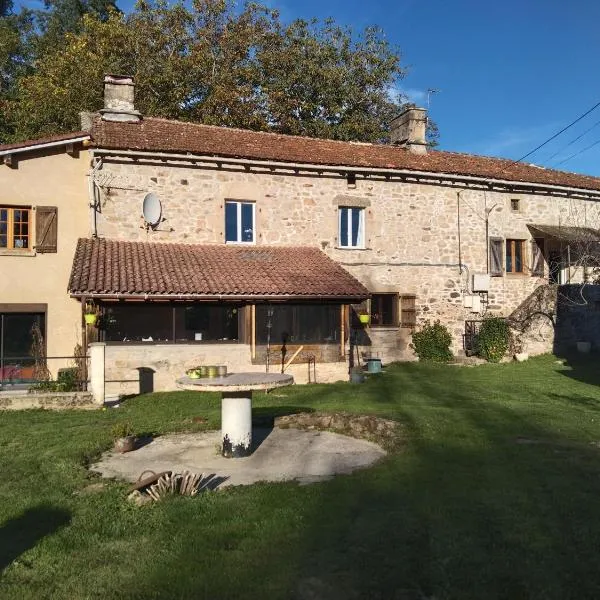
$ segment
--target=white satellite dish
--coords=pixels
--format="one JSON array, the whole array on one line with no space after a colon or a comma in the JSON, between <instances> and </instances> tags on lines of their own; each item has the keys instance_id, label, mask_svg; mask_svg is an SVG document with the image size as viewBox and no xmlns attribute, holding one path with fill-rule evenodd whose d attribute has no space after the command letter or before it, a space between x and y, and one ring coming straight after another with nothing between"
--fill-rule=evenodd
<instances>
[{"instance_id":1,"label":"white satellite dish","mask_svg":"<svg viewBox=\"0 0 600 600\"><path fill-rule=\"evenodd\" d=\"M149 227L155 227L161 222L162 209L160 200L157 194L151 192L144 197L142 209L142 216Z\"/></svg>"}]
</instances>

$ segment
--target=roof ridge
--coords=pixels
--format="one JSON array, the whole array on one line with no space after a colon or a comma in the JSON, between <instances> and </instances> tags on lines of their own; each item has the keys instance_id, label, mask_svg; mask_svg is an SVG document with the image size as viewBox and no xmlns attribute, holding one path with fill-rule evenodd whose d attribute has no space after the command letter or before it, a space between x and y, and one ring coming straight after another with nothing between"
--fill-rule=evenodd
<instances>
[{"instance_id":1,"label":"roof ridge","mask_svg":"<svg viewBox=\"0 0 600 600\"><path fill-rule=\"evenodd\" d=\"M163 118L164 117L143 117L142 121L159 121L174 124L181 124L213 129L221 131L224 130L234 132L256 134L289 138L294 140L303 139L314 141L319 141L328 143L347 144L363 146L394 148L405 152L406 148L389 144L372 142L366 142L350 140L341 140L304 135L284 133L273 131L268 131L248 129L223 125L214 125L197 122Z\"/></svg>"}]
</instances>

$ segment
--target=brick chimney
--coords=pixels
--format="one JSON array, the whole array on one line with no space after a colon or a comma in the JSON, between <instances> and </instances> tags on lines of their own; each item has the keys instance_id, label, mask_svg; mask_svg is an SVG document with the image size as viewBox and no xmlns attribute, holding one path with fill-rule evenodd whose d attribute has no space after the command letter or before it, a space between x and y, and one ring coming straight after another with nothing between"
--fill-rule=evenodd
<instances>
[{"instance_id":1,"label":"brick chimney","mask_svg":"<svg viewBox=\"0 0 600 600\"><path fill-rule=\"evenodd\" d=\"M401 146L416 154L427 154L426 135L427 113L426 109L410 106L394 118L390 123L390 143Z\"/></svg>"},{"instance_id":2,"label":"brick chimney","mask_svg":"<svg viewBox=\"0 0 600 600\"><path fill-rule=\"evenodd\" d=\"M134 85L133 78L129 76L125 76L108 74L104 78L104 109L99 110L103 120L135 123L141 121L141 113L135 109L134 102Z\"/></svg>"}]
</instances>

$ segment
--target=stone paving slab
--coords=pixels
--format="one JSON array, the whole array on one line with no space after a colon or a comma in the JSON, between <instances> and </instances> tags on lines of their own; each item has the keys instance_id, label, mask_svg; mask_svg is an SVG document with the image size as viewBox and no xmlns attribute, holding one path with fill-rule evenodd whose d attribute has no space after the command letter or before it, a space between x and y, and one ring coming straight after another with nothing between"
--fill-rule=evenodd
<instances>
[{"instance_id":1,"label":"stone paving slab","mask_svg":"<svg viewBox=\"0 0 600 600\"><path fill-rule=\"evenodd\" d=\"M275 428L271 430L254 430L254 438L261 443L250 457L231 459L223 458L217 451L222 436L219 431L202 433L168 435L157 438L141 448L126 454L107 452L91 469L108 478L119 478L135 482L142 472L150 469L156 472L170 470L177 472L188 471L228 478L221 486L236 485L247 485L261 481L280 481L293 480L303 483L312 483L328 479L337 474L343 474L371 466L385 456L387 452L375 443L330 432Z\"/></svg>"}]
</instances>

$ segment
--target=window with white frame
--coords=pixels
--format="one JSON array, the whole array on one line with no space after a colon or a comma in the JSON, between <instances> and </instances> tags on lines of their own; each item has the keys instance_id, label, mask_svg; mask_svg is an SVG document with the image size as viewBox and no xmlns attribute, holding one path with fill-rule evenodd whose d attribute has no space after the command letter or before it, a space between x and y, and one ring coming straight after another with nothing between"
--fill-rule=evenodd
<instances>
[{"instance_id":1,"label":"window with white frame","mask_svg":"<svg viewBox=\"0 0 600 600\"><path fill-rule=\"evenodd\" d=\"M361 207L339 207L338 213L339 221L339 246L346 248L364 248L365 213L365 209Z\"/></svg>"},{"instance_id":2,"label":"window with white frame","mask_svg":"<svg viewBox=\"0 0 600 600\"><path fill-rule=\"evenodd\" d=\"M255 202L233 201L225 201L225 241L233 243L255 243Z\"/></svg>"}]
</instances>

